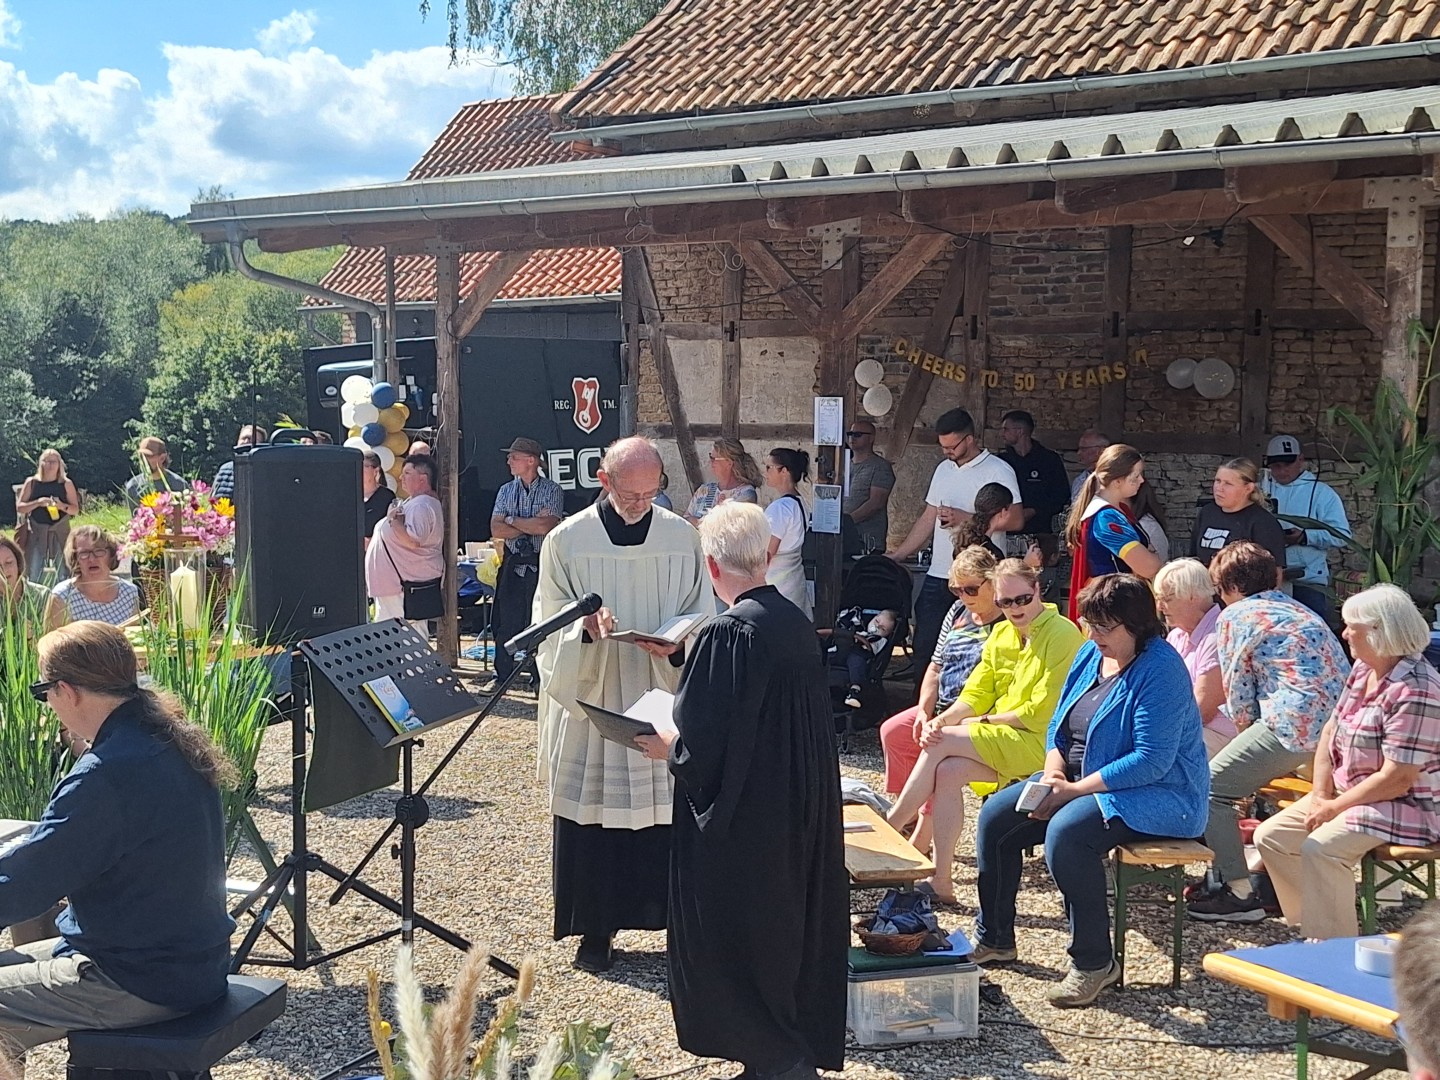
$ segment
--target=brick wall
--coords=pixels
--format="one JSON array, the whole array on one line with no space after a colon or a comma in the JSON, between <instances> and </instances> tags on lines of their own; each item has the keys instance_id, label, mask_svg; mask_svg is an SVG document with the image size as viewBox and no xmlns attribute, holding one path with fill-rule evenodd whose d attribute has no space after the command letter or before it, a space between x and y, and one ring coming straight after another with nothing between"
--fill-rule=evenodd
<instances>
[{"instance_id":1,"label":"brick wall","mask_svg":"<svg viewBox=\"0 0 1440 1080\"><path fill-rule=\"evenodd\" d=\"M998 423L1005 409L1026 408L1036 415L1041 440L1049 430L1075 432L1099 422L1100 385L1071 384L1069 372L1103 363L1098 324L1103 316L1107 234L1102 230L1004 233L990 237L990 319L1094 314L1098 333L1065 336L1009 334L991 327L988 365L996 380L987 392L986 444L999 449ZM1126 343L1125 432L1234 435L1239 432L1244 340L1239 329L1131 333ZM1321 476L1334 483L1357 521L1368 512L1349 466L1333 458L1325 409L1337 403L1368 410L1380 369L1380 345L1368 331L1273 329L1266 431L1299 434L1318 457ZM1231 224L1218 245L1202 231L1186 246L1179 226L1134 228L1129 306L1132 312L1241 311L1244 297L1246 230ZM807 339L770 339L743 343L741 423L749 424L807 423L814 376L814 344ZM718 323L723 257L716 246L649 249L659 298L668 320ZM1186 552L1197 498L1206 496L1222 453L1152 453L1147 470L1165 507L1173 552ZM1372 285L1383 290L1384 214L1366 213L1314 219L1317 238L1336 247ZM719 342L689 342L677 350L677 371L691 422L717 422ZM903 456L891 505L892 541L900 539L912 524L939 456L933 444L916 444ZM1214 401L1167 385L1166 367L1178 357L1224 359L1236 372L1236 389ZM1286 256L1276 253L1275 308L1332 310L1339 305ZM888 304L881 317L923 319L931 315L948 263L943 255ZM859 355L879 359L897 404L911 366L893 352L894 334L870 333L859 338ZM772 245L799 280L817 289L823 266L819 242L798 239ZM789 320L792 312L753 273L746 274L742 319ZM638 382L640 423L666 423L670 420L647 349L642 347ZM922 425L966 399L971 387L936 378L919 417ZM902 244L891 240L861 243L862 282L870 280ZM1438 215L1430 212L1426 264L1433 265ZM687 490L679 467L671 467L672 495ZM945 352L952 361L963 354L963 343L953 338ZM1073 472L1077 469L1072 446L1058 446ZM751 452L763 453L770 445L762 432ZM883 433L895 415L876 417ZM963 258L964 240L956 240L956 257Z\"/></svg>"}]
</instances>

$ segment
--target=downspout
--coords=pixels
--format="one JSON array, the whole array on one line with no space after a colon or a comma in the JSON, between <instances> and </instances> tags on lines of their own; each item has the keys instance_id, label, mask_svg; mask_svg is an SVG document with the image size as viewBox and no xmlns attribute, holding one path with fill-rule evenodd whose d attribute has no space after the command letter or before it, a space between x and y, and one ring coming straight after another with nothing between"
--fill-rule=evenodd
<instances>
[{"instance_id":1,"label":"downspout","mask_svg":"<svg viewBox=\"0 0 1440 1080\"><path fill-rule=\"evenodd\" d=\"M385 380L385 345L387 336L385 313L379 306L368 301L320 286L259 269L248 262L242 241L236 238L239 231L231 226L227 231L226 245L233 265L243 276L259 282L304 296L312 296L329 301L337 306L366 314L372 319L372 377L377 380Z\"/></svg>"},{"instance_id":2,"label":"downspout","mask_svg":"<svg viewBox=\"0 0 1440 1080\"><path fill-rule=\"evenodd\" d=\"M1114 89L1130 89L1323 67L1411 58L1440 56L1440 38L1250 59L1184 68L1113 75L1095 75L985 86L977 86L770 108L565 129L549 133L555 142L577 142L607 145L633 138L679 132L721 131L738 126L826 120L880 112L932 108L965 103Z\"/></svg>"}]
</instances>

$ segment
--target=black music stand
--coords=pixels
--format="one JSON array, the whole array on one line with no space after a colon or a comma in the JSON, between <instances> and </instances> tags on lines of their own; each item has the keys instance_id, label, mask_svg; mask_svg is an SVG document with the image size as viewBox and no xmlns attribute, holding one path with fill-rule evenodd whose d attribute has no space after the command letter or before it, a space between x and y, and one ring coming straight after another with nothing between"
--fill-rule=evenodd
<instances>
[{"instance_id":1,"label":"black music stand","mask_svg":"<svg viewBox=\"0 0 1440 1080\"><path fill-rule=\"evenodd\" d=\"M246 963L303 969L396 936L409 943L417 926L464 952L471 944L460 935L415 912L416 831L428 821L429 811L423 792L414 790L413 748L420 735L477 711L477 704L415 629L398 619L365 624L300 642L292 657L292 851L266 879L233 909L235 918L263 902L232 960L232 973ZM391 849L401 866L401 895L398 901L308 850L302 794L306 781L306 716L311 678L321 678L332 687L375 742L384 747L399 746L402 790L387 837L398 825L402 839ZM309 872L320 872L400 917L400 925L316 957L309 954L306 877ZM411 732L398 733L363 688L365 682L387 676L393 679L423 724ZM293 891L294 941L289 944L268 928L269 918L288 890ZM251 956L261 933L266 931L288 951L285 957ZM489 965L513 978L519 973L513 966L492 956Z\"/></svg>"}]
</instances>

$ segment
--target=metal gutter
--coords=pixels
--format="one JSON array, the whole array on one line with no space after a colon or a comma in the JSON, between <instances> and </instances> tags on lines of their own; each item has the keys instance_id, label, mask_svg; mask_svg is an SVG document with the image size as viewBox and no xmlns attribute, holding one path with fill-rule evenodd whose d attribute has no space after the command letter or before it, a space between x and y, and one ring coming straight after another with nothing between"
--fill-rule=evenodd
<instances>
[{"instance_id":1,"label":"metal gutter","mask_svg":"<svg viewBox=\"0 0 1440 1080\"><path fill-rule=\"evenodd\" d=\"M735 181L623 191L579 192L543 197L266 213L252 216L191 217L188 223L203 236L219 225L227 235L252 235L272 229L369 227L383 224L475 218L526 216L587 210L611 210L710 202L726 202L945 189L991 185L1109 177L1171 171L1187 171L1326 160L1355 160L1440 153L1440 132L1420 132L1307 140L1268 144L1212 147L1024 163L890 171L792 179ZM295 281L285 285L346 304L366 303ZM637 172L643 172L644 159L637 159ZM222 204L205 204L211 210Z\"/></svg>"},{"instance_id":2,"label":"metal gutter","mask_svg":"<svg viewBox=\"0 0 1440 1080\"><path fill-rule=\"evenodd\" d=\"M372 318L372 377L378 381L386 378L385 346L387 321L383 309L369 301L257 268L248 262L239 230L227 224L225 241L233 264L242 275L258 282L289 291L328 300L338 307L367 314Z\"/></svg>"},{"instance_id":3,"label":"metal gutter","mask_svg":"<svg viewBox=\"0 0 1440 1080\"><path fill-rule=\"evenodd\" d=\"M486 308L541 308L576 305L591 303L596 304L620 302L621 293L607 293L575 294L566 296L496 299ZM428 310L434 307L434 301L397 301L395 306L398 311ZM308 312L330 312L344 309L341 304L308 305L301 310Z\"/></svg>"},{"instance_id":4,"label":"metal gutter","mask_svg":"<svg viewBox=\"0 0 1440 1080\"><path fill-rule=\"evenodd\" d=\"M802 105L569 129L550 133L550 138L558 142L585 142L601 145L649 135L714 131L751 124L773 124L846 118L851 116L975 102L1175 84L1339 65L1440 56L1440 39L1424 40L1236 61L1187 68L1116 75L1095 75L1037 82L960 88Z\"/></svg>"}]
</instances>

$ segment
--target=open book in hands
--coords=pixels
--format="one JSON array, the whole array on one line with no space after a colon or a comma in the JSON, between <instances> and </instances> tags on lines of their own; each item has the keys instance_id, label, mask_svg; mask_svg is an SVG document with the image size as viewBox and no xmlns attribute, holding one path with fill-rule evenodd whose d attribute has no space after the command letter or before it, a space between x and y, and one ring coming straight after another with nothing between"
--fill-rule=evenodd
<instances>
[{"instance_id":1,"label":"open book in hands","mask_svg":"<svg viewBox=\"0 0 1440 1080\"><path fill-rule=\"evenodd\" d=\"M650 643L658 645L678 645L696 631L707 620L707 616L701 613L676 615L653 631L620 630L612 632L608 635L608 640L636 643Z\"/></svg>"},{"instance_id":2,"label":"open book in hands","mask_svg":"<svg viewBox=\"0 0 1440 1080\"><path fill-rule=\"evenodd\" d=\"M581 709L603 737L635 750L634 737L641 735L653 735L660 731L674 732L676 728L673 719L675 696L659 687L647 691L621 714L583 700L577 702Z\"/></svg>"}]
</instances>

